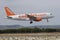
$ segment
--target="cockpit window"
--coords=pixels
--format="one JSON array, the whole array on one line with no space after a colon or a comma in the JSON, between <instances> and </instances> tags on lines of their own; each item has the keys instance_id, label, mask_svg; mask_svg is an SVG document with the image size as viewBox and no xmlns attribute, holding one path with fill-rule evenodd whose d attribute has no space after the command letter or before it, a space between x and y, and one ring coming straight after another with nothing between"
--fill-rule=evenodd
<instances>
[{"instance_id":1,"label":"cockpit window","mask_svg":"<svg viewBox=\"0 0 60 40\"><path fill-rule=\"evenodd\" d=\"M49 14L52 15L52 13Z\"/></svg>"}]
</instances>

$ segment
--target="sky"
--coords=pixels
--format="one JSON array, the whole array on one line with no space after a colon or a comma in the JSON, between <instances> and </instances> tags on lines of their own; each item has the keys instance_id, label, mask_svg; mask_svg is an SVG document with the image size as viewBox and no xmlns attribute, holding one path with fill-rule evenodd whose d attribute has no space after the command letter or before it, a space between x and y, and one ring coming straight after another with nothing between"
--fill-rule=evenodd
<instances>
[{"instance_id":1,"label":"sky","mask_svg":"<svg viewBox=\"0 0 60 40\"><path fill-rule=\"evenodd\" d=\"M60 0L0 0L0 25L17 25L28 26L41 25L60 25L60 17L59 19L60 15ZM4 11L4 7L8 6L6 7L8 7L16 14L30 13L36 13L47 12L52 13L55 17L51 19L50 18L48 23L46 20L43 20L39 22L35 22L32 24L29 23L29 21L23 21L11 20L7 19L5 9Z\"/></svg>"}]
</instances>

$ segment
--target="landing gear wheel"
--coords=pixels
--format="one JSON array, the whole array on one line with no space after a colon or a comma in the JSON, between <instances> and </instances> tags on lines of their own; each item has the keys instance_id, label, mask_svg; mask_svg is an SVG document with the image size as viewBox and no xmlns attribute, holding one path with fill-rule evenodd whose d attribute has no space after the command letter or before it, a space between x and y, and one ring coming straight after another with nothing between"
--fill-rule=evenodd
<instances>
[{"instance_id":1,"label":"landing gear wheel","mask_svg":"<svg viewBox=\"0 0 60 40\"><path fill-rule=\"evenodd\" d=\"M47 18L47 22L50 22L48 20Z\"/></svg>"},{"instance_id":2,"label":"landing gear wheel","mask_svg":"<svg viewBox=\"0 0 60 40\"><path fill-rule=\"evenodd\" d=\"M30 24L34 23L32 22L31 20Z\"/></svg>"}]
</instances>

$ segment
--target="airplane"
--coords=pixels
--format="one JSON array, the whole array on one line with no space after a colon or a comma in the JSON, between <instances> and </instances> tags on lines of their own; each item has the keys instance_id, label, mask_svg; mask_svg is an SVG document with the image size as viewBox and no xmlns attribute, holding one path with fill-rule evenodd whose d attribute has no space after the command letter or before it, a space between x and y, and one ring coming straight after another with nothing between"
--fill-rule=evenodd
<instances>
[{"instance_id":1,"label":"airplane","mask_svg":"<svg viewBox=\"0 0 60 40\"><path fill-rule=\"evenodd\" d=\"M4 7L6 14L7 18L15 20L29 20L31 25L33 22L34 21L38 22L44 20L42 19L47 19L47 23L48 21L48 19L55 17L51 14L53 13L45 13L47 12L43 13L32 13L26 14L28 13L18 15L14 14L15 13L11 11L8 7Z\"/></svg>"}]
</instances>

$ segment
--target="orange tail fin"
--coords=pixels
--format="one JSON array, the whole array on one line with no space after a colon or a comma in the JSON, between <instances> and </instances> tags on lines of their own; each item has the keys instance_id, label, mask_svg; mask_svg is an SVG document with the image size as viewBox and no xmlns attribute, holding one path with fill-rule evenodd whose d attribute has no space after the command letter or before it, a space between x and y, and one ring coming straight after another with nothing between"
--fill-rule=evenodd
<instances>
[{"instance_id":1,"label":"orange tail fin","mask_svg":"<svg viewBox=\"0 0 60 40\"><path fill-rule=\"evenodd\" d=\"M16 15L7 7L5 7L6 14L7 16L11 16Z\"/></svg>"}]
</instances>

